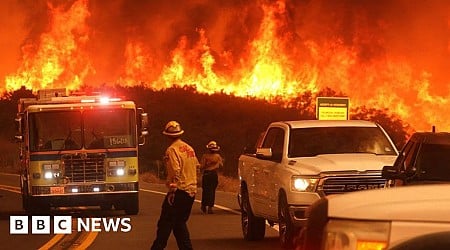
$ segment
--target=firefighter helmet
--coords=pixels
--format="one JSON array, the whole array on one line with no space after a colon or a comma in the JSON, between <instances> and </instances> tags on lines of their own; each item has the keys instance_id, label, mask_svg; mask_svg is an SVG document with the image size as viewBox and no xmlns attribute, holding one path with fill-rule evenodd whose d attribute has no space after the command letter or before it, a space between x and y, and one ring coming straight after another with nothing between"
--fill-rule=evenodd
<instances>
[{"instance_id":1,"label":"firefighter helmet","mask_svg":"<svg viewBox=\"0 0 450 250\"><path fill-rule=\"evenodd\" d=\"M212 151L218 151L220 150L220 146L214 141L210 141L206 146L206 148Z\"/></svg>"},{"instance_id":2,"label":"firefighter helmet","mask_svg":"<svg viewBox=\"0 0 450 250\"><path fill-rule=\"evenodd\" d=\"M165 135L172 137L178 137L184 133L184 130L182 130L180 124L176 121L169 121L166 125L164 130L162 133Z\"/></svg>"}]
</instances>

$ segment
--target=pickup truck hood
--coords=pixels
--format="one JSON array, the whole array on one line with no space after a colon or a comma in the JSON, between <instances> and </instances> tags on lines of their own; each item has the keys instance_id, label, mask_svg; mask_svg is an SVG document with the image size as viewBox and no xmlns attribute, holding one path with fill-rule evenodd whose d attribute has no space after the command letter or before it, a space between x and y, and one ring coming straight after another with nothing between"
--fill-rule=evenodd
<instances>
[{"instance_id":1,"label":"pickup truck hood","mask_svg":"<svg viewBox=\"0 0 450 250\"><path fill-rule=\"evenodd\" d=\"M307 157L293 158L288 165L292 165L300 171L300 174L309 174L313 175L328 171L349 171L354 170L358 171L373 170L380 170L387 165L392 165L397 157L394 155L386 155L364 154L329 154L325 155L320 155L312 157Z\"/></svg>"},{"instance_id":2,"label":"pickup truck hood","mask_svg":"<svg viewBox=\"0 0 450 250\"><path fill-rule=\"evenodd\" d=\"M450 184L429 184L427 185L420 185L399 187L375 190L359 191L345 194L328 196L328 217L333 218L371 220L404 221L441 222L450 222Z\"/></svg>"}]
</instances>

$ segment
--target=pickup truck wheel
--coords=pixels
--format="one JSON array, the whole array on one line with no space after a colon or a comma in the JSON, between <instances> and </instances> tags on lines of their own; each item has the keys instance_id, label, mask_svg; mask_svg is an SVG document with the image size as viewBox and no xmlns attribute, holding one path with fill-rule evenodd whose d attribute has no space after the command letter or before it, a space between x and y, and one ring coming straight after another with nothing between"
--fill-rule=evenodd
<instances>
[{"instance_id":1,"label":"pickup truck wheel","mask_svg":"<svg viewBox=\"0 0 450 250\"><path fill-rule=\"evenodd\" d=\"M280 243L283 248L290 249L293 247L293 241L295 234L296 231L292 222L290 218L289 212L289 208L287 202L287 200L285 194L281 194L280 196L278 213L279 221L279 237Z\"/></svg>"},{"instance_id":2,"label":"pickup truck wheel","mask_svg":"<svg viewBox=\"0 0 450 250\"><path fill-rule=\"evenodd\" d=\"M254 216L251 210L249 199L247 193L243 193L241 203L242 201L241 214L241 223L244 239L249 241L260 240L264 238L265 234L265 220L266 219Z\"/></svg>"}]
</instances>

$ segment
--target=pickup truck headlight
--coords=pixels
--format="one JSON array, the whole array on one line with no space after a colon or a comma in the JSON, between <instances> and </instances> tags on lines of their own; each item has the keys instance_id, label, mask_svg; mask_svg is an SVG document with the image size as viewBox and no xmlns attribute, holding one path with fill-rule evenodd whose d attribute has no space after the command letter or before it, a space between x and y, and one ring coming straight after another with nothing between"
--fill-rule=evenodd
<instances>
[{"instance_id":1,"label":"pickup truck headlight","mask_svg":"<svg viewBox=\"0 0 450 250\"><path fill-rule=\"evenodd\" d=\"M347 250L380 250L387 249L388 245L388 240L390 232L390 223L386 221L365 221L343 220L335 220L331 219L328 223L325 230L324 250L338 249Z\"/></svg>"},{"instance_id":2,"label":"pickup truck headlight","mask_svg":"<svg viewBox=\"0 0 450 250\"><path fill-rule=\"evenodd\" d=\"M316 184L318 181L318 180L317 176L292 176L291 181L291 188L293 191L310 192L314 192L316 188Z\"/></svg>"}]
</instances>

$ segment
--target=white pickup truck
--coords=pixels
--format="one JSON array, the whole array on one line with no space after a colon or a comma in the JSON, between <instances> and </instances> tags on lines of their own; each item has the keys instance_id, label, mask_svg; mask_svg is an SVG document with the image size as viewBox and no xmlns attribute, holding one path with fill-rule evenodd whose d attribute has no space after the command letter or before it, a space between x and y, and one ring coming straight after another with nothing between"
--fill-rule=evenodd
<instances>
[{"instance_id":1,"label":"white pickup truck","mask_svg":"<svg viewBox=\"0 0 450 250\"><path fill-rule=\"evenodd\" d=\"M381 177L381 169L386 165L392 165L398 154L396 147L384 129L374 122L355 120L334 121L318 120L304 120L302 121L283 121L271 123L255 147L255 152L246 152L240 156L238 169L241 187L238 196L239 203L241 207L241 220L243 235L246 240L259 240L265 237L265 220L272 226L278 223L280 242L283 247L292 247L293 239L300 228L306 224L305 210L317 200L331 194L338 194L360 190L383 188L387 181Z\"/></svg>"}]
</instances>

